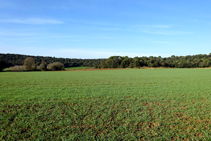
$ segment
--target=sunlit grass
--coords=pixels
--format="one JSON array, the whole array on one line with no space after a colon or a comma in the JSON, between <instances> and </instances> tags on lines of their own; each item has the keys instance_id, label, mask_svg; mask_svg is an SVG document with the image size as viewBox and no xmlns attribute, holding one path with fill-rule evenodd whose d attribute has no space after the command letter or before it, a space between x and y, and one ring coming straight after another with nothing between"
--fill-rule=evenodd
<instances>
[{"instance_id":1,"label":"sunlit grass","mask_svg":"<svg viewBox=\"0 0 211 141\"><path fill-rule=\"evenodd\" d=\"M3 71L5 71L9 70L9 68L4 68Z\"/></svg>"},{"instance_id":2,"label":"sunlit grass","mask_svg":"<svg viewBox=\"0 0 211 141\"><path fill-rule=\"evenodd\" d=\"M72 70L77 69L86 69L91 67L68 67L70 68L64 68L68 70L68 69Z\"/></svg>"},{"instance_id":3,"label":"sunlit grass","mask_svg":"<svg viewBox=\"0 0 211 141\"><path fill-rule=\"evenodd\" d=\"M1 131L0 138L7 140L13 140L28 139L33 140L37 139L44 140L61 139L66 140L75 140L79 139L84 140L144 140L203 140L210 139L211 127L211 105L211 69L123 69L121 70L83 71L43 72L6 72L0 73L0 125Z\"/></svg>"}]
</instances>

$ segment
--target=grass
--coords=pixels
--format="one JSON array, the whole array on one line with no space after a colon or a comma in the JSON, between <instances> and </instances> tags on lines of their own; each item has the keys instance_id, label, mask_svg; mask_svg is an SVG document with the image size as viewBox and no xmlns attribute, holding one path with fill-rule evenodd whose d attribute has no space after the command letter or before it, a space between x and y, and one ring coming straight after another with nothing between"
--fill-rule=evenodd
<instances>
[{"instance_id":1,"label":"grass","mask_svg":"<svg viewBox=\"0 0 211 141\"><path fill-rule=\"evenodd\" d=\"M165 140L209 140L211 137L211 99L211 69L123 69L119 70L84 71L42 72L0 72L0 138L4 140L67 140Z\"/></svg>"},{"instance_id":2,"label":"grass","mask_svg":"<svg viewBox=\"0 0 211 141\"><path fill-rule=\"evenodd\" d=\"M68 68L64 68L68 70L81 69L86 69L91 67L70 67Z\"/></svg>"},{"instance_id":3,"label":"grass","mask_svg":"<svg viewBox=\"0 0 211 141\"><path fill-rule=\"evenodd\" d=\"M4 68L3 71L5 71L9 70L9 68Z\"/></svg>"}]
</instances>

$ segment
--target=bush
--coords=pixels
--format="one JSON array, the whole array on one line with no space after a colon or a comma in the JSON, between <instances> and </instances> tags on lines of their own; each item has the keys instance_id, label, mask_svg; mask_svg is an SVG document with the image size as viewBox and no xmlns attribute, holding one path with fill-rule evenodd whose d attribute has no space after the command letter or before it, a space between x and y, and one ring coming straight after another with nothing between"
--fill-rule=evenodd
<instances>
[{"instance_id":1,"label":"bush","mask_svg":"<svg viewBox=\"0 0 211 141\"><path fill-rule=\"evenodd\" d=\"M26 70L33 71L31 70L36 70L35 62L33 58L31 57L27 57L24 61L24 65L26 69Z\"/></svg>"},{"instance_id":2,"label":"bush","mask_svg":"<svg viewBox=\"0 0 211 141\"><path fill-rule=\"evenodd\" d=\"M63 64L59 62L55 62L50 64L47 66L47 69L55 71L56 70L64 70L64 64Z\"/></svg>"},{"instance_id":3,"label":"bush","mask_svg":"<svg viewBox=\"0 0 211 141\"><path fill-rule=\"evenodd\" d=\"M22 71L26 70L25 67L26 66L19 66L15 65L17 66L9 67L9 71Z\"/></svg>"},{"instance_id":4,"label":"bush","mask_svg":"<svg viewBox=\"0 0 211 141\"><path fill-rule=\"evenodd\" d=\"M38 69L42 71L46 71L47 70L47 66L45 61L41 61L43 62L38 66Z\"/></svg>"}]
</instances>

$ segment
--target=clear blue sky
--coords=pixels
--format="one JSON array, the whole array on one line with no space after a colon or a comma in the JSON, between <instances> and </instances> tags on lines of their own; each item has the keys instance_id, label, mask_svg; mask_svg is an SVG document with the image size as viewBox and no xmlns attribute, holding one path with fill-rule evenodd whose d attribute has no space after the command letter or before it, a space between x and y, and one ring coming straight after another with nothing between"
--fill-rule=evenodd
<instances>
[{"instance_id":1,"label":"clear blue sky","mask_svg":"<svg viewBox=\"0 0 211 141\"><path fill-rule=\"evenodd\" d=\"M211 0L120 0L0 0L0 53L11 53L31 55L50 56L69 58L106 58L114 55L134 57L137 56L156 56L169 57L172 55L180 56L200 54L209 54L211 51Z\"/></svg>"}]
</instances>

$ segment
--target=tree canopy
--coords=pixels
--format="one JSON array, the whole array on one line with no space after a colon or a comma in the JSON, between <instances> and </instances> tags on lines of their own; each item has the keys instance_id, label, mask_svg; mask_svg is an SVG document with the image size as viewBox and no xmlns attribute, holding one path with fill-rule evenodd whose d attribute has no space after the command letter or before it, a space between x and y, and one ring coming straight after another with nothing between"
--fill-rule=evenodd
<instances>
[{"instance_id":1,"label":"tree canopy","mask_svg":"<svg viewBox=\"0 0 211 141\"><path fill-rule=\"evenodd\" d=\"M65 67L75 67L82 66L93 67L100 64L103 59L84 59L66 58L59 58L53 57L35 56L24 55L16 54L0 54L0 59L4 60L7 63L5 64L7 68L13 66L17 65L19 66L24 64L24 60L28 57L30 57L34 58L35 61L37 66L38 66L43 63L41 62L44 61L48 64L55 62L59 62L63 63Z\"/></svg>"},{"instance_id":2,"label":"tree canopy","mask_svg":"<svg viewBox=\"0 0 211 141\"><path fill-rule=\"evenodd\" d=\"M66 67L72 67L83 66L99 68L130 68L137 67L135 68L144 67L160 67L181 68L196 68L211 67L211 52L209 55L205 54L192 55L182 56L177 56L173 55L170 57L166 57L162 58L161 56L155 57L156 56L145 57L147 56L137 57L131 58L127 56L112 56L107 59L81 59L59 58L51 57L35 56L31 56L15 54L0 54L0 59L4 61L5 63L5 67L8 67L18 65L23 65L24 61L27 57L30 57L34 59L36 63L35 65L40 66L45 68L42 62L45 62L45 65L55 62L60 62L65 65L63 66Z\"/></svg>"},{"instance_id":3,"label":"tree canopy","mask_svg":"<svg viewBox=\"0 0 211 141\"><path fill-rule=\"evenodd\" d=\"M100 65L97 67L102 68L130 68L137 67L135 68L144 67L161 67L180 68L196 68L211 67L211 54L208 55L204 54L198 54L200 55L196 55L190 56L191 55L185 56L177 56L173 55L170 57L163 58L160 56L156 57L152 56L148 57L138 57L130 58L126 56L125 57L117 56L111 56L111 57L107 59L102 61Z\"/></svg>"}]
</instances>

